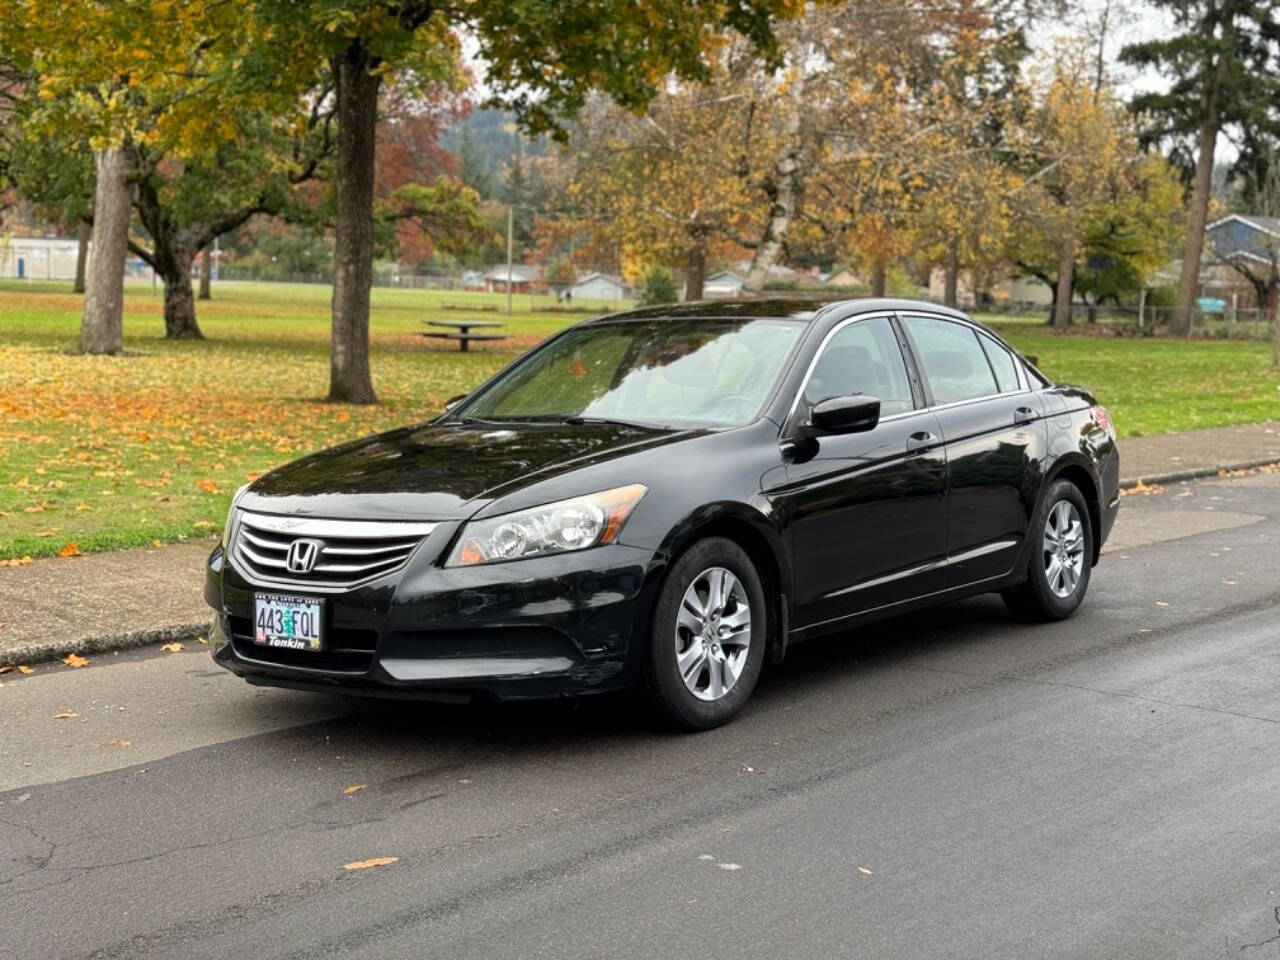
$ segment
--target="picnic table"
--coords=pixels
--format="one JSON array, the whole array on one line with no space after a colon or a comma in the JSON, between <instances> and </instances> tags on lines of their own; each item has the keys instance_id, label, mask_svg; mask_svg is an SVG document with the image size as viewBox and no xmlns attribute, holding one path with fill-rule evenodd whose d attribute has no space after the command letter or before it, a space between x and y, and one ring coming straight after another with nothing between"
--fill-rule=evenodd
<instances>
[{"instance_id":1,"label":"picnic table","mask_svg":"<svg viewBox=\"0 0 1280 960\"><path fill-rule=\"evenodd\" d=\"M505 325L500 321L478 320L465 320L455 321L434 320L426 322L429 326L447 328L442 330L422 332L418 335L425 337L457 340L461 352L467 352L471 341L489 341L506 339L507 334L492 332L471 332L476 328L500 328Z\"/></svg>"}]
</instances>

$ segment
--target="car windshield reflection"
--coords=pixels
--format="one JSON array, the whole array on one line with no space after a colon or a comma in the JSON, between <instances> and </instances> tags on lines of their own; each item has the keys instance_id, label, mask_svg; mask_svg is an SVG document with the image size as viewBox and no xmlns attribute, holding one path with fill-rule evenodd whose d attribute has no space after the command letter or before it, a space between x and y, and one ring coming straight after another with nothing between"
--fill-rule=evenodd
<instances>
[{"instance_id":1,"label":"car windshield reflection","mask_svg":"<svg viewBox=\"0 0 1280 960\"><path fill-rule=\"evenodd\" d=\"M769 396L804 327L796 320L727 317L604 321L573 328L516 364L457 411L458 420L491 423L557 423L580 425L596 423L640 427L675 426L735 427L754 421Z\"/></svg>"}]
</instances>

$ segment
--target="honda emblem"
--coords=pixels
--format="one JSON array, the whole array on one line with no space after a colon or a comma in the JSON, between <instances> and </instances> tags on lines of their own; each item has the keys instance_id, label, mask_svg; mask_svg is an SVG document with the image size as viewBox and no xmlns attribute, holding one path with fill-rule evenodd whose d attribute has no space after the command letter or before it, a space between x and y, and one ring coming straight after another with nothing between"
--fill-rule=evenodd
<instances>
[{"instance_id":1,"label":"honda emblem","mask_svg":"<svg viewBox=\"0 0 1280 960\"><path fill-rule=\"evenodd\" d=\"M312 539L297 539L290 544L286 558L286 568L290 573L299 574L308 574L314 569L322 548L322 542Z\"/></svg>"}]
</instances>

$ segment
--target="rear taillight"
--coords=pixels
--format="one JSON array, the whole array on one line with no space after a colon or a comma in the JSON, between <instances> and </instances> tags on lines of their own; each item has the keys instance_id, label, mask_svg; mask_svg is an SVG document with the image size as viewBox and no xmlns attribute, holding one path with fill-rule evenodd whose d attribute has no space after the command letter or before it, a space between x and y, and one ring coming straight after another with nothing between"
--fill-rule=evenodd
<instances>
[{"instance_id":1,"label":"rear taillight","mask_svg":"<svg viewBox=\"0 0 1280 960\"><path fill-rule=\"evenodd\" d=\"M1090 411L1092 420L1105 430L1110 437L1114 440L1116 436L1110 413L1106 408L1100 405L1094 405Z\"/></svg>"}]
</instances>

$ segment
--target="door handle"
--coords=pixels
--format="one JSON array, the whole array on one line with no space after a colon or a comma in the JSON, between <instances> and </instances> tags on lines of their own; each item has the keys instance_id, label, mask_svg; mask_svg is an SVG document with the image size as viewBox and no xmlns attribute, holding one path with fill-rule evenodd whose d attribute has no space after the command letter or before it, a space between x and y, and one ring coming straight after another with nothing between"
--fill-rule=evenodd
<instances>
[{"instance_id":1,"label":"door handle","mask_svg":"<svg viewBox=\"0 0 1280 960\"><path fill-rule=\"evenodd\" d=\"M933 434L926 431L918 431L909 435L906 442L906 449L907 453L919 452L927 449L937 443L937 438Z\"/></svg>"},{"instance_id":2,"label":"door handle","mask_svg":"<svg viewBox=\"0 0 1280 960\"><path fill-rule=\"evenodd\" d=\"M1020 406L1015 409L1013 416L1013 421L1015 425L1021 425L1033 422L1037 415L1035 410L1026 406Z\"/></svg>"}]
</instances>

